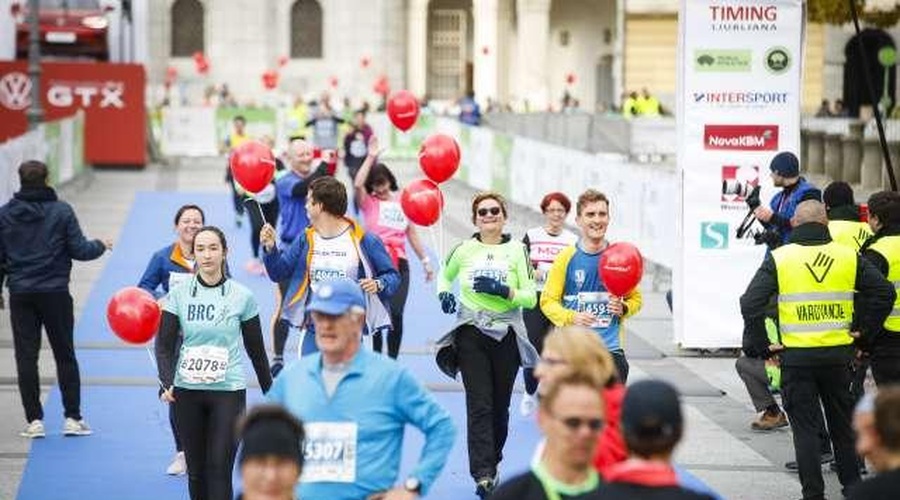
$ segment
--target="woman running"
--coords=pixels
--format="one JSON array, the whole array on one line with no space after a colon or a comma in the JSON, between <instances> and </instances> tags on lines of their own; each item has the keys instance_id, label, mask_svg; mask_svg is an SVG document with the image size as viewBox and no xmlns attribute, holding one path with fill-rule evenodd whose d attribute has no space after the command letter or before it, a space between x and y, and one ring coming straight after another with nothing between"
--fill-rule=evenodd
<instances>
[{"instance_id":1,"label":"woman running","mask_svg":"<svg viewBox=\"0 0 900 500\"><path fill-rule=\"evenodd\" d=\"M504 198L496 193L486 192L477 194L472 203L472 221L478 230L474 236L456 246L446 258L437 287L443 312L447 314L457 313L457 321L453 330L438 341L438 364L442 371L455 379L456 371L461 371L466 395L469 467L476 484L476 494L482 498L489 496L498 482L498 469L508 432L509 408L514 381L520 365L532 369L537 359L537 353L529 341L522 317L522 308L534 307L536 302L533 272L523 244L503 232L508 212ZM450 290L458 277L461 304L457 311L457 300Z\"/></svg>"},{"instance_id":2,"label":"woman running","mask_svg":"<svg viewBox=\"0 0 900 500\"><path fill-rule=\"evenodd\" d=\"M564 248L577 242L578 236L564 227L565 220L571 209L571 202L567 196L560 192L551 192L542 199L540 207L545 219L544 225L529 229L522 241L528 250L531 263L534 269L538 303L549 270L558 253ZM539 306L523 310L523 316L529 339L540 355L543 348L544 338L551 326L550 320L544 315ZM530 415L538 405L534 395L537 389L537 382L531 370L525 369L523 373L525 384L525 393L520 404L520 413L524 416Z\"/></svg>"},{"instance_id":3,"label":"woman running","mask_svg":"<svg viewBox=\"0 0 900 500\"><path fill-rule=\"evenodd\" d=\"M263 393L267 392L272 382L262 337L258 308L251 292L244 286L227 278L226 269L227 241L219 228L209 226L200 229L192 242L197 271L193 277L172 289L164 305L156 352L160 380L164 388L160 398L174 405L177 423L185 454L191 500L232 499L232 471L236 450L234 427L246 407L246 379L241 344L250 358ZM183 345L176 349L179 328L183 333Z\"/></svg>"},{"instance_id":4,"label":"woman running","mask_svg":"<svg viewBox=\"0 0 900 500\"><path fill-rule=\"evenodd\" d=\"M191 204L180 207L176 213L174 221L177 238L175 242L154 253L138 285L152 294L159 300L179 283L190 278L194 270L193 243L194 236L204 224L204 213L200 207ZM183 475L186 471L186 467L183 449L176 424L174 407L169 405L169 419L176 448L176 454L165 472L170 475ZM180 335L176 340L176 350L180 342Z\"/></svg>"},{"instance_id":5,"label":"woman running","mask_svg":"<svg viewBox=\"0 0 900 500\"><path fill-rule=\"evenodd\" d=\"M372 135L369 141L368 153L355 178L355 198L359 204L366 230L378 236L383 243L394 265L399 270L401 281L399 287L391 299L391 319L393 327L388 334L387 349L389 357L397 359L403 334L403 314L409 290L410 275L409 262L406 251L407 239L423 266L426 282L431 281L434 274L428 255L414 226L410 224L401 207L396 193L399 189L395 176L382 162L376 164L379 146L377 137ZM373 347L375 351L382 352L382 332L373 333Z\"/></svg>"}]
</instances>

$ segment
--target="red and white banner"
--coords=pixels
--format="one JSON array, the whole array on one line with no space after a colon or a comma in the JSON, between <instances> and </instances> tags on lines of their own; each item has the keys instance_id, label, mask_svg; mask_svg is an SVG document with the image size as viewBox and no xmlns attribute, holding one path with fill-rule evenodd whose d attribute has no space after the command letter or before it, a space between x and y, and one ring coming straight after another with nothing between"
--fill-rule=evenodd
<instances>
[{"instance_id":1,"label":"red and white banner","mask_svg":"<svg viewBox=\"0 0 900 500\"><path fill-rule=\"evenodd\" d=\"M145 75L143 66L129 64L43 62L42 67L40 95L46 121L73 115L79 108L85 111L85 161L92 165L131 166L143 166L146 162L146 146ZM31 82L28 75L26 62L0 62L0 143L22 134L27 130L26 112L31 103Z\"/></svg>"},{"instance_id":2,"label":"red and white banner","mask_svg":"<svg viewBox=\"0 0 900 500\"><path fill-rule=\"evenodd\" d=\"M675 341L688 348L740 347L743 327L739 299L765 255L765 247L756 245L752 238L736 239L736 230L748 212L746 196L759 185L763 204L775 193L767 166L776 153L788 150L799 155L800 133L801 61L805 21L801 0L682 0L680 9L677 152L681 188L680 213L678 219L679 256L674 269Z\"/></svg>"}]
</instances>

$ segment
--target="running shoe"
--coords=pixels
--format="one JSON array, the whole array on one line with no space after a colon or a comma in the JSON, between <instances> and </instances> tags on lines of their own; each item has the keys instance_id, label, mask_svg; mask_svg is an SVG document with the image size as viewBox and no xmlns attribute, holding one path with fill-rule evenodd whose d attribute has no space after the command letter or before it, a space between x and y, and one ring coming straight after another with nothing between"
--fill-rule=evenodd
<instances>
[{"instance_id":1,"label":"running shoe","mask_svg":"<svg viewBox=\"0 0 900 500\"><path fill-rule=\"evenodd\" d=\"M174 457L172 461L166 470L166 474L171 475L181 475L185 474L187 470L184 452L177 452Z\"/></svg>"},{"instance_id":2,"label":"running shoe","mask_svg":"<svg viewBox=\"0 0 900 500\"><path fill-rule=\"evenodd\" d=\"M33 439L36 438L44 438L46 435L44 424L41 420L37 419L29 423L25 429L20 432L20 436Z\"/></svg>"},{"instance_id":3,"label":"running shoe","mask_svg":"<svg viewBox=\"0 0 900 500\"><path fill-rule=\"evenodd\" d=\"M77 420L70 418L66 418L63 431L65 436L84 436L91 435L92 431L85 421L83 419Z\"/></svg>"}]
</instances>

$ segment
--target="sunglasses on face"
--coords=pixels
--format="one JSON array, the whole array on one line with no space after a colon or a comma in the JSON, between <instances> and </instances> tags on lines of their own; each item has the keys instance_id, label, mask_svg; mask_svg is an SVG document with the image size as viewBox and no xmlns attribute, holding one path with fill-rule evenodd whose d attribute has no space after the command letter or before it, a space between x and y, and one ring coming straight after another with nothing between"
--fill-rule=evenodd
<instances>
[{"instance_id":1,"label":"sunglasses on face","mask_svg":"<svg viewBox=\"0 0 900 500\"><path fill-rule=\"evenodd\" d=\"M596 418L565 417L567 418L558 418L571 432L577 432L581 427L586 427L593 433L599 432L604 427L605 423L603 419Z\"/></svg>"},{"instance_id":2,"label":"sunglasses on face","mask_svg":"<svg viewBox=\"0 0 900 500\"><path fill-rule=\"evenodd\" d=\"M490 208L481 208L477 210L478 216L483 217L487 216L489 212L491 215L496 216L501 213L501 207L492 207Z\"/></svg>"}]
</instances>

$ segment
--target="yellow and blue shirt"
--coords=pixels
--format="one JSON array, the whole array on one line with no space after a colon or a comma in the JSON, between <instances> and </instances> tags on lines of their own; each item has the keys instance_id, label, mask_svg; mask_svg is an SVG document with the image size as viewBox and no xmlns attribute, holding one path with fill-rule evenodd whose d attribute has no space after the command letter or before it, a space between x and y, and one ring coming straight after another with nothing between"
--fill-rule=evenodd
<instances>
[{"instance_id":1,"label":"yellow and blue shirt","mask_svg":"<svg viewBox=\"0 0 900 500\"><path fill-rule=\"evenodd\" d=\"M599 263L602 252L594 253L585 252L577 243L562 250L550 268L541 297L540 304L541 310L553 324L560 327L573 324L577 312L591 312L597 319L592 328L596 331L611 352L624 350L624 318L636 314L642 306L642 295L637 288L623 298L626 310L622 318L610 313L608 309L610 295L603 283L599 273Z\"/></svg>"}]
</instances>

